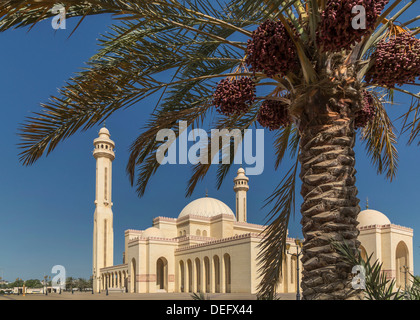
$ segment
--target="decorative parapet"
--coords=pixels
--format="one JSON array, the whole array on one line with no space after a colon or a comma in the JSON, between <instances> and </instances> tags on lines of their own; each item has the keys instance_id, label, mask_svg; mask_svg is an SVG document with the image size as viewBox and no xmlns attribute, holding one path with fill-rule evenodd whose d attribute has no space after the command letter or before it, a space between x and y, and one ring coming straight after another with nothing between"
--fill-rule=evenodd
<instances>
[{"instance_id":1,"label":"decorative parapet","mask_svg":"<svg viewBox=\"0 0 420 320\"><path fill-rule=\"evenodd\" d=\"M176 238L170 238L154 237L152 236L143 238L142 236L138 236L133 238L128 241L128 244L132 244L133 243L142 241L144 242L152 240L154 241L171 242L178 242L178 239Z\"/></svg>"},{"instance_id":2,"label":"decorative parapet","mask_svg":"<svg viewBox=\"0 0 420 320\"><path fill-rule=\"evenodd\" d=\"M116 271L121 271L123 269L128 271L128 264L122 264L118 265L111 266L100 268L100 272L103 273L108 273Z\"/></svg>"},{"instance_id":3,"label":"decorative parapet","mask_svg":"<svg viewBox=\"0 0 420 320\"><path fill-rule=\"evenodd\" d=\"M178 252L192 249L211 245L233 241L241 239L252 238L257 238L261 239L263 237L259 234L255 233L246 233L248 234L236 235L232 237L225 238L212 240L213 241L208 241L204 243L196 244L179 248L174 251Z\"/></svg>"},{"instance_id":4,"label":"decorative parapet","mask_svg":"<svg viewBox=\"0 0 420 320\"><path fill-rule=\"evenodd\" d=\"M143 233L143 230L137 230L131 229L127 229L126 231L125 229L125 234L128 233L139 233L139 234Z\"/></svg>"},{"instance_id":5,"label":"decorative parapet","mask_svg":"<svg viewBox=\"0 0 420 320\"><path fill-rule=\"evenodd\" d=\"M156 223L154 222L159 220L160 221L174 222L175 223L177 219L178 218L172 218L168 217L158 216L159 217L156 217L153 219L153 223Z\"/></svg>"},{"instance_id":6,"label":"decorative parapet","mask_svg":"<svg viewBox=\"0 0 420 320\"><path fill-rule=\"evenodd\" d=\"M234 224L234 226L238 226L251 227L262 229L265 229L266 226L262 225L249 223L247 222L241 222L235 221Z\"/></svg>"},{"instance_id":7,"label":"decorative parapet","mask_svg":"<svg viewBox=\"0 0 420 320\"><path fill-rule=\"evenodd\" d=\"M178 237L177 238L179 242L184 241L194 240L199 241L204 241L206 242L215 240L217 238L211 237L202 236L192 235L187 235Z\"/></svg>"},{"instance_id":8,"label":"decorative parapet","mask_svg":"<svg viewBox=\"0 0 420 320\"><path fill-rule=\"evenodd\" d=\"M224 213L211 217L207 217L198 215L190 215L192 214L176 219L178 224L179 223L183 223L182 222L195 219L195 220L199 220L209 222L222 218L226 218L232 220L234 220L234 218L232 215L228 214L222 214Z\"/></svg>"},{"instance_id":9,"label":"decorative parapet","mask_svg":"<svg viewBox=\"0 0 420 320\"><path fill-rule=\"evenodd\" d=\"M371 225L359 227L358 226L359 230L363 230L382 229L387 229L392 227L393 228L404 231L408 232L413 233L413 229L406 227L398 225L392 224L381 225L373 224L375 225Z\"/></svg>"}]
</instances>

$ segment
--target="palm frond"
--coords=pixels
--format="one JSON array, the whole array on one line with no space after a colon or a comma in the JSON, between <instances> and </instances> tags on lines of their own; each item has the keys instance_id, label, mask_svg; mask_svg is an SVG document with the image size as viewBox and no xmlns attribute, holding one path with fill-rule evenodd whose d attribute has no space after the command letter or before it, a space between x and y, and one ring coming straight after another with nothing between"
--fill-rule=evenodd
<instances>
[{"instance_id":1,"label":"palm frond","mask_svg":"<svg viewBox=\"0 0 420 320\"><path fill-rule=\"evenodd\" d=\"M32 164L47 150L47 155L55 148L58 142L70 136L80 129L85 130L108 117L117 110L131 106L145 98L170 86L179 89L186 83L190 83L192 88L204 81L220 76L219 74L239 63L241 57L225 43L189 34L179 34L180 29L170 24L160 22L148 23L141 21L129 21L122 25L113 27L113 33L106 36L102 43L103 48L88 64L89 68L81 72L59 91L61 96L52 96L50 102L43 105L43 110L27 120L21 129L23 142L20 146L23 150L20 156L23 164ZM160 82L157 78L160 72L182 67L184 71L181 76L168 83ZM210 26L215 36L219 34L226 36L234 31L218 26ZM172 106L183 98L183 91L175 93L178 99L172 99ZM202 70L207 69L206 73L193 72L194 65L200 65Z\"/></svg>"},{"instance_id":2,"label":"palm frond","mask_svg":"<svg viewBox=\"0 0 420 320\"><path fill-rule=\"evenodd\" d=\"M420 108L420 97L418 98L412 97L411 103L409 109L401 118L403 118L402 133L410 132L409 135L409 139L408 143L410 144L414 142L418 137L420 133L420 113L419 115ZM417 144L420 145L420 140Z\"/></svg>"},{"instance_id":3,"label":"palm frond","mask_svg":"<svg viewBox=\"0 0 420 320\"><path fill-rule=\"evenodd\" d=\"M386 173L386 177L392 181L396 174L398 165L398 153L396 147L397 142L393 124L389 118L385 109L382 103L375 93L373 94L374 100L374 105L376 110L376 114L374 118L361 132L361 139L365 144L367 153L376 167L379 174Z\"/></svg>"},{"instance_id":4,"label":"palm frond","mask_svg":"<svg viewBox=\"0 0 420 320\"><path fill-rule=\"evenodd\" d=\"M95 1L76 0L44 1L39 1L33 0L29 1L15 0L5 0L0 5L0 32L13 28L18 28L33 25L45 19L51 18L57 14L52 11L56 5L62 5L66 10L66 18L81 17L88 15L92 15L108 13L115 14L138 14L135 3L137 1L99 0Z\"/></svg>"},{"instance_id":5,"label":"palm frond","mask_svg":"<svg viewBox=\"0 0 420 320\"><path fill-rule=\"evenodd\" d=\"M300 139L298 131L294 124L290 124L289 126L281 128L275 133L274 145L276 157L275 168L277 169L282 161L288 149L292 158L294 157L298 149Z\"/></svg>"},{"instance_id":6,"label":"palm frond","mask_svg":"<svg viewBox=\"0 0 420 320\"><path fill-rule=\"evenodd\" d=\"M220 188L231 167L234 162L233 160L237 151L237 146L234 140L230 139L226 145L221 141L216 145L212 144L212 140L209 140L206 147L206 151L209 159L214 160L211 158L216 154L220 154L221 151L222 158L218 163L216 187ZM241 133L241 138L244 138L245 131L253 125L256 119L260 102L256 102L251 108L249 112L245 114L232 117L223 117L217 121L214 126L216 130L225 130L228 132L233 129L238 129ZM188 185L186 195L190 196L199 182L206 176L211 166L215 164L214 162L210 161L207 163L199 163L193 166L192 171L192 175L188 182Z\"/></svg>"},{"instance_id":7,"label":"palm frond","mask_svg":"<svg viewBox=\"0 0 420 320\"><path fill-rule=\"evenodd\" d=\"M282 180L273 193L266 201L264 207L273 203L273 206L268 215L267 227L263 231L264 237L258 246L260 250L257 257L261 279L258 289L258 295L262 297L271 297L275 295L276 287L280 280L283 261L286 252L287 229L290 216L294 211L295 201L295 184L298 165L298 159L287 173Z\"/></svg>"},{"instance_id":8,"label":"palm frond","mask_svg":"<svg viewBox=\"0 0 420 320\"><path fill-rule=\"evenodd\" d=\"M372 261L373 253L364 260L361 256L360 252L356 252L344 241L337 242L332 240L331 245L339 254L345 264L346 264L352 268L356 266L361 267L364 272L359 276L361 283L358 283L363 290L367 300L400 300L403 298L403 294L401 294L399 289L395 290L395 279L389 279L382 268L383 264L378 260Z\"/></svg>"}]
</instances>

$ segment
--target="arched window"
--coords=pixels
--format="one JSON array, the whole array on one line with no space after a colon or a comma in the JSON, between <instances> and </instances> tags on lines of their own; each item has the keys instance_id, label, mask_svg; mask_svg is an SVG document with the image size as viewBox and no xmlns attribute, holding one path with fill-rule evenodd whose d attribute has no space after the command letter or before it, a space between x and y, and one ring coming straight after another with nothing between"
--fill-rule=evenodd
<instances>
[{"instance_id":1,"label":"arched window","mask_svg":"<svg viewBox=\"0 0 420 320\"><path fill-rule=\"evenodd\" d=\"M198 228L196 231L196 235L199 236L201 236L201 232Z\"/></svg>"},{"instance_id":2,"label":"arched window","mask_svg":"<svg viewBox=\"0 0 420 320\"><path fill-rule=\"evenodd\" d=\"M104 187L104 199L107 200L108 179L108 171L107 169L109 168L105 167L105 175L104 180L105 178Z\"/></svg>"}]
</instances>

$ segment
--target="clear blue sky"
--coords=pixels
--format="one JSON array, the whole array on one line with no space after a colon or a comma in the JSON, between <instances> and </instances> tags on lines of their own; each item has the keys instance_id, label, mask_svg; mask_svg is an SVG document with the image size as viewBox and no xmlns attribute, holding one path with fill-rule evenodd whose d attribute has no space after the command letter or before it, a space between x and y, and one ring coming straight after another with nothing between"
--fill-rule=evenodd
<instances>
[{"instance_id":1,"label":"clear blue sky","mask_svg":"<svg viewBox=\"0 0 420 320\"><path fill-rule=\"evenodd\" d=\"M67 38L78 20L67 20L67 30L53 31L49 20L38 24L29 33L24 29L0 33L0 102L3 114L0 124L1 149L0 164L0 273L6 280L40 278L51 273L52 266L58 264L65 265L68 276L88 278L91 274L92 256L92 241L95 181L95 161L92 155L92 140L97 137L98 127L77 134L63 143L48 157L44 157L31 167L23 167L18 160L18 143L17 128L32 111L40 111L39 103L44 102L62 86L72 73L80 69L97 48L97 40L112 20L107 15L87 18L71 38ZM220 199L234 209L233 177L237 167L232 170L220 190L215 189L215 175L211 174L200 184L190 199L184 198L186 184L191 172L189 165L165 166L154 176L144 197L138 198L125 173L129 145L137 136L156 102L156 98L152 97L127 110L115 114L106 123L116 144L117 154L113 165L114 259L115 264L121 263L124 246L124 230L129 229L144 229L151 226L153 218L157 216L176 217L186 204L196 198L204 196L207 187L210 196ZM359 142L356 147L357 159L357 183L362 208L367 196L371 207L385 213L393 223L414 228L414 254L415 274L420 274L420 256L418 234L420 230L420 201L418 184L420 180L420 148L415 145L408 147L403 137L398 144L400 158L398 176L391 184L382 176L377 175ZM290 166L289 160L278 172L274 171L272 136L267 130L265 142L265 169L263 175L250 177L250 190L248 196L248 222L263 223L268 210L261 210L265 198L269 196ZM301 236L300 214L298 209L289 226L289 236ZM396 95L400 104L392 107L390 113L393 118L408 107L409 99ZM300 208L301 200L298 183L296 208Z\"/></svg>"}]
</instances>

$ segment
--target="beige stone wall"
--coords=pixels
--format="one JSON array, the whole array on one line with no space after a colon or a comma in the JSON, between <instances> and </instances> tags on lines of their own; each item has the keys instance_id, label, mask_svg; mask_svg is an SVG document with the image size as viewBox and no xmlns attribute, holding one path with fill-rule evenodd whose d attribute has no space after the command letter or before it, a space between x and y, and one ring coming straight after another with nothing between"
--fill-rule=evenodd
<instances>
[{"instance_id":1,"label":"beige stone wall","mask_svg":"<svg viewBox=\"0 0 420 320\"><path fill-rule=\"evenodd\" d=\"M170 238L174 238L178 236L177 232L176 219L163 217L158 217L153 220L153 226L160 229L164 233L165 237Z\"/></svg>"},{"instance_id":2,"label":"beige stone wall","mask_svg":"<svg viewBox=\"0 0 420 320\"><path fill-rule=\"evenodd\" d=\"M373 253L372 258L372 262L378 260L383 263L382 270L386 273L388 278L395 278L397 286L404 286L404 274L401 270L402 265L407 265L410 273L413 273L413 233L412 229L399 226L392 224L387 225L375 225L362 227L360 231L359 239L368 256Z\"/></svg>"},{"instance_id":3,"label":"beige stone wall","mask_svg":"<svg viewBox=\"0 0 420 320\"><path fill-rule=\"evenodd\" d=\"M185 248L181 248L175 252L175 261L176 267L175 280L176 292L192 292L198 289L207 292L250 292L252 289L252 273L251 264L255 263L251 257L251 243L257 240L251 241L251 237L232 237L221 241L215 240L203 245L198 245ZM210 270L205 273L206 267ZM208 283L207 287L202 286L206 283ZM182 268L184 275L182 277Z\"/></svg>"},{"instance_id":4,"label":"beige stone wall","mask_svg":"<svg viewBox=\"0 0 420 320\"><path fill-rule=\"evenodd\" d=\"M210 235L211 237L219 239L231 237L233 236L233 226L234 220L232 216L222 215L220 215L213 218L212 217L211 224L211 229Z\"/></svg>"},{"instance_id":5,"label":"beige stone wall","mask_svg":"<svg viewBox=\"0 0 420 320\"><path fill-rule=\"evenodd\" d=\"M146 239L140 238L129 241L128 250L126 254L126 259L128 267L130 285L129 287L131 292L153 293L162 290L169 292L174 292L174 251L177 246L177 242L170 239L150 238ZM161 269L164 273L164 277L161 288L161 283L158 275ZM133 272L133 258L135 262L135 275ZM158 261L160 258L159 267L158 269ZM133 282L135 278L136 283Z\"/></svg>"}]
</instances>

